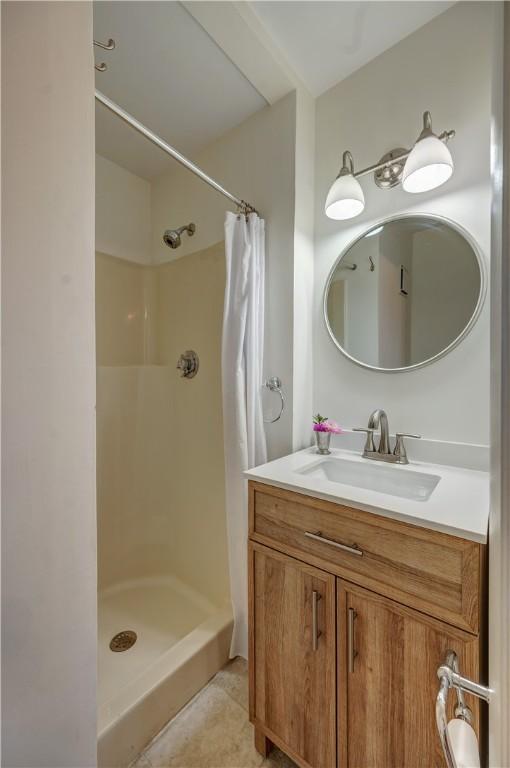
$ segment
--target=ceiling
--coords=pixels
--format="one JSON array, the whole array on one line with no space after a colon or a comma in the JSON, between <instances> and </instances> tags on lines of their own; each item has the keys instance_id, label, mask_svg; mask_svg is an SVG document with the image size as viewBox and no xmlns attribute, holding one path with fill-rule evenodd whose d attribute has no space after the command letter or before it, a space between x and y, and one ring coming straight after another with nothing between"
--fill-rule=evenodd
<instances>
[{"instance_id":1,"label":"ceiling","mask_svg":"<svg viewBox=\"0 0 510 768\"><path fill-rule=\"evenodd\" d=\"M196 152L264 106L266 102L200 26L178 2L101 1L94 3L94 39L104 41L111 37L116 41L116 48L111 53L95 48L95 62L106 62L109 68L105 73L96 72L96 87L184 154L193 156ZM102 106L96 105L96 151L143 178L150 178L172 168L175 162Z\"/></svg>"},{"instance_id":2,"label":"ceiling","mask_svg":"<svg viewBox=\"0 0 510 768\"><path fill-rule=\"evenodd\" d=\"M389 2L383 1L341 2L303 1L299 2L274 0L262 2L252 2L251 6L277 44L283 49L290 64L313 95L319 95L452 6L454 2L404 1Z\"/></svg>"},{"instance_id":3,"label":"ceiling","mask_svg":"<svg viewBox=\"0 0 510 768\"><path fill-rule=\"evenodd\" d=\"M143 0L97 0L94 4L94 38L103 41L114 38L117 46L112 53L95 48L95 62L105 61L109 67L105 73L96 73L96 87L191 159L200 150L267 104L265 99L213 38L179 2ZM294 72L315 97L320 94L451 6L454 2L372 1L361 2L309 0L246 2L243 6L257 22L255 34L262 35L281 53ZM174 161L101 105L96 105L96 151L143 178L151 178L173 168ZM231 3L217 3L214 16L218 16L221 7ZM251 71L260 65L250 57ZM232 26L231 39L238 43ZM223 38L230 31L222 29Z\"/></svg>"}]
</instances>

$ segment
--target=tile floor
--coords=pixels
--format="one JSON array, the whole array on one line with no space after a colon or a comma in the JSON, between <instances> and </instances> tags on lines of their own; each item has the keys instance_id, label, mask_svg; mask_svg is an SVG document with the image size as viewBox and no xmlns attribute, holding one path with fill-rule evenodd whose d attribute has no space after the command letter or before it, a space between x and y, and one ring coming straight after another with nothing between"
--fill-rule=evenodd
<instances>
[{"instance_id":1,"label":"tile floor","mask_svg":"<svg viewBox=\"0 0 510 768\"><path fill-rule=\"evenodd\" d=\"M276 748L266 760L253 747L253 729L248 719L248 682L246 662L239 657L224 667L178 714L156 737L133 765L132 768L295 768L295 764Z\"/></svg>"}]
</instances>

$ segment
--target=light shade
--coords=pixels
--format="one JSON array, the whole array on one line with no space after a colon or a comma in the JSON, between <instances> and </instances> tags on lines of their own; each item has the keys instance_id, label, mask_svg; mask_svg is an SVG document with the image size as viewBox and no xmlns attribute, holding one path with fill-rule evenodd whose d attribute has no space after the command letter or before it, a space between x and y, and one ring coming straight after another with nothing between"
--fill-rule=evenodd
<instances>
[{"instance_id":1,"label":"light shade","mask_svg":"<svg viewBox=\"0 0 510 768\"><path fill-rule=\"evenodd\" d=\"M421 193L435 188L446 182L453 173L453 162L450 152L444 142L432 134L417 141L408 157L403 170L402 183L404 190L411 193Z\"/></svg>"},{"instance_id":2,"label":"light shade","mask_svg":"<svg viewBox=\"0 0 510 768\"><path fill-rule=\"evenodd\" d=\"M325 205L325 213L329 218L337 220L343 220L352 218L358 215L363 211L365 204L363 191L357 179L350 173L341 174L334 181L329 191Z\"/></svg>"}]
</instances>

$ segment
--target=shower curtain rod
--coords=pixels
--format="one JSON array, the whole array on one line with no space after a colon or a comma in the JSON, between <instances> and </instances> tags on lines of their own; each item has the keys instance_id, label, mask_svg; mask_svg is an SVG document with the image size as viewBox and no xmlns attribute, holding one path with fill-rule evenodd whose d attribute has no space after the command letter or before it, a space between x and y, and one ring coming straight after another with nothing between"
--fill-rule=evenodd
<instances>
[{"instance_id":1,"label":"shower curtain rod","mask_svg":"<svg viewBox=\"0 0 510 768\"><path fill-rule=\"evenodd\" d=\"M121 107L98 90L96 88L95 93L95 97L98 101L145 137L172 157L178 162L208 184L210 186L236 204L242 213L247 214L253 212L258 213L252 205L230 193L222 186L191 161L149 129Z\"/></svg>"}]
</instances>

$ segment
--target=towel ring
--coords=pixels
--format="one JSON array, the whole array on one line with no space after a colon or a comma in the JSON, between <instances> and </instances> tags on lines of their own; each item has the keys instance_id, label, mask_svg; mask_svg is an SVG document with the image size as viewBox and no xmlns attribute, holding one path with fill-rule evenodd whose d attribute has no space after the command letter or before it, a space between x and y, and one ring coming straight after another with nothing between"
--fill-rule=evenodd
<instances>
[{"instance_id":1,"label":"towel ring","mask_svg":"<svg viewBox=\"0 0 510 768\"><path fill-rule=\"evenodd\" d=\"M446 711L448 695L450 688L455 688L457 695L457 705L455 709L455 715L471 724L472 716L470 708L465 704L464 692L468 692L489 703L494 690L472 681L460 675L458 657L454 650L447 650L445 662L437 669L437 675L440 681L440 686L436 701L436 722L446 762L448 768L457 768L457 765L450 740L448 729L447 713Z\"/></svg>"},{"instance_id":2,"label":"towel ring","mask_svg":"<svg viewBox=\"0 0 510 768\"><path fill-rule=\"evenodd\" d=\"M281 388L282 384L281 380L277 377L271 377L265 381L267 382L263 385L271 391L278 393L281 399L281 405L280 410L278 414L275 418L271 419L264 419L264 423L270 424L274 423L280 419L282 415L284 410L285 404L284 396Z\"/></svg>"}]
</instances>

